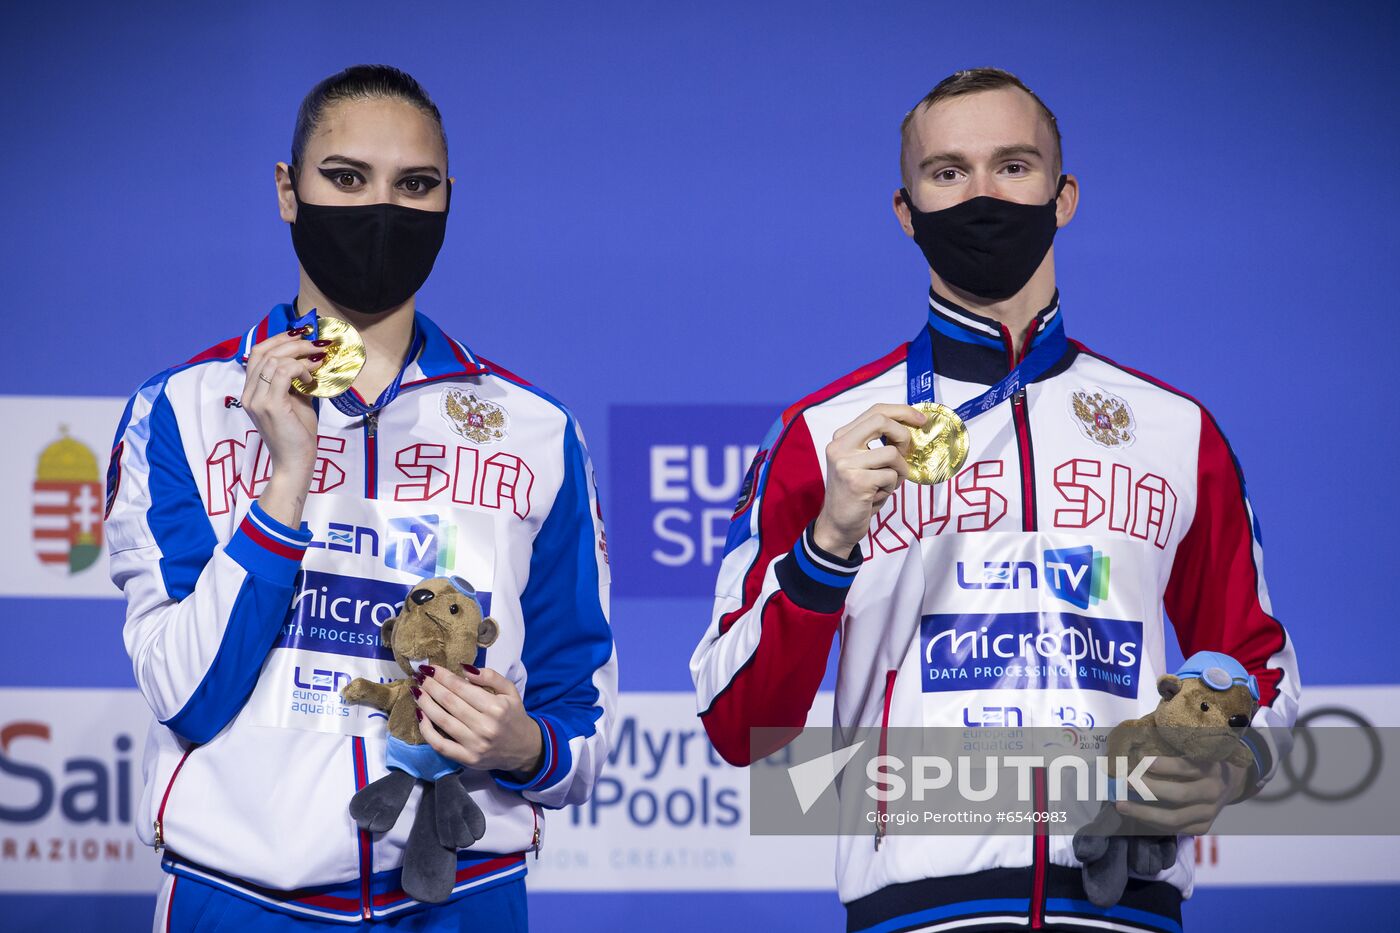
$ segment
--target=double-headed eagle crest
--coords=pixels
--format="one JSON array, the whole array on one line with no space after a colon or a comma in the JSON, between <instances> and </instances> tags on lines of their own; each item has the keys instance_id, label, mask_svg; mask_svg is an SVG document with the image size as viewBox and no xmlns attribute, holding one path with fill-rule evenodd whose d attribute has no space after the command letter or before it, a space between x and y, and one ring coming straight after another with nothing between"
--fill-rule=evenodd
<instances>
[{"instance_id":1,"label":"double-headed eagle crest","mask_svg":"<svg viewBox=\"0 0 1400 933\"><path fill-rule=\"evenodd\" d=\"M1136 425L1133 414L1124 400L1102 390L1092 392L1081 390L1072 394L1070 401L1072 413L1082 432L1093 442L1107 448L1129 447L1134 442Z\"/></svg>"},{"instance_id":2,"label":"double-headed eagle crest","mask_svg":"<svg viewBox=\"0 0 1400 933\"><path fill-rule=\"evenodd\" d=\"M477 397L473 392L454 387L449 387L444 391L442 413L456 433L480 444L488 444L503 440L509 427L506 409L497 404Z\"/></svg>"}]
</instances>

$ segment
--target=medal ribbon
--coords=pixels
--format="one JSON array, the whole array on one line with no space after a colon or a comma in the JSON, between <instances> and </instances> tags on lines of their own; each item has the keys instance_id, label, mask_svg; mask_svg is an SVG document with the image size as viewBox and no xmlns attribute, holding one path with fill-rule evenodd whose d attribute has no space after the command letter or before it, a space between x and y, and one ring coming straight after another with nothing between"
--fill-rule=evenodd
<instances>
[{"instance_id":1,"label":"medal ribbon","mask_svg":"<svg viewBox=\"0 0 1400 933\"><path fill-rule=\"evenodd\" d=\"M1001 380L956 409L954 414L964 422L995 407L1014 395L1019 389L1035 380L1062 358L1068 347L1061 315L1056 315L1042 336L1039 343ZM935 401L932 326L926 324L908 345L906 363L908 374L907 399L910 406ZM917 621L910 630L908 651L919 637L922 626ZM925 711L926 721L937 722L936 718L930 719L926 694Z\"/></svg>"},{"instance_id":2,"label":"medal ribbon","mask_svg":"<svg viewBox=\"0 0 1400 933\"><path fill-rule=\"evenodd\" d=\"M1010 398L1018 391L1038 378L1064 356L1068 348L1068 341L1064 333L1062 315L1056 315L1042 336L1040 341L1005 377L982 393L957 408L954 413L964 422L995 407ZM908 345L907 364L910 373L908 381L908 402L911 406L925 402L934 402L934 371L931 329L927 324ZM915 372L915 366L924 367Z\"/></svg>"},{"instance_id":3,"label":"medal ribbon","mask_svg":"<svg viewBox=\"0 0 1400 933\"><path fill-rule=\"evenodd\" d=\"M397 397L405 372L413 360L417 358L425 342L425 338L418 327L415 319L414 329L409 349L396 376L380 395L373 405L365 404L352 389L330 399L331 403L341 412L350 417L364 417L377 413ZM296 329L306 325L311 325L314 331L304 339L313 340L318 338L319 329L315 309L313 309L290 323L289 328Z\"/></svg>"}]
</instances>

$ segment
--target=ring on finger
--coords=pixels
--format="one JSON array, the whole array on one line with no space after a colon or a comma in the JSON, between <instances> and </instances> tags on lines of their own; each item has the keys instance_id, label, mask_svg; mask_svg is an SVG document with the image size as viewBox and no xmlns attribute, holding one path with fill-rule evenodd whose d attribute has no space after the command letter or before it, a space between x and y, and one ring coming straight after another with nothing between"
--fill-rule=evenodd
<instances>
[{"instance_id":1,"label":"ring on finger","mask_svg":"<svg viewBox=\"0 0 1400 933\"><path fill-rule=\"evenodd\" d=\"M260 380L269 384L272 384L272 381L263 374L259 374Z\"/></svg>"}]
</instances>

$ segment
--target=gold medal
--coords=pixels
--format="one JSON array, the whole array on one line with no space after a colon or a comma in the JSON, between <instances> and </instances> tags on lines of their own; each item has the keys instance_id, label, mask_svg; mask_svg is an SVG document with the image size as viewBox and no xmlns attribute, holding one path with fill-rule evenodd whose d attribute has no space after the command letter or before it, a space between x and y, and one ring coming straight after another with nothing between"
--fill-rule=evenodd
<instances>
[{"instance_id":1,"label":"gold medal","mask_svg":"<svg viewBox=\"0 0 1400 933\"><path fill-rule=\"evenodd\" d=\"M318 339L327 339L333 342L323 349L327 356L314 371L314 380L309 384L299 379L292 379L291 388L301 394L324 398L332 398L342 394L349 389L365 363L366 353L363 341L357 330L347 322L335 318L322 317L317 319Z\"/></svg>"},{"instance_id":2,"label":"gold medal","mask_svg":"<svg viewBox=\"0 0 1400 933\"><path fill-rule=\"evenodd\" d=\"M969 448L969 436L964 422L953 410L935 402L921 402L912 407L926 415L927 419L921 428L911 428L911 448L905 459L910 468L909 479L921 485L931 485L943 482L956 474L966 460Z\"/></svg>"}]
</instances>

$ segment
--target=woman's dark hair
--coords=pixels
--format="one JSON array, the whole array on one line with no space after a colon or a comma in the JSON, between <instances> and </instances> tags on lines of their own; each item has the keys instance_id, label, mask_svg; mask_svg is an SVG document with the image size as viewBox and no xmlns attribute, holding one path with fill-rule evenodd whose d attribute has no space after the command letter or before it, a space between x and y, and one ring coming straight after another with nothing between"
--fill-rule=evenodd
<instances>
[{"instance_id":1,"label":"woman's dark hair","mask_svg":"<svg viewBox=\"0 0 1400 933\"><path fill-rule=\"evenodd\" d=\"M413 77L398 68L386 65L362 65L350 67L322 80L304 98L298 110L291 147L291 166L296 167L300 162L308 139L316 129L328 106L343 100L397 99L414 106L434 120L446 151L447 142L440 112L427 93Z\"/></svg>"}]
</instances>

